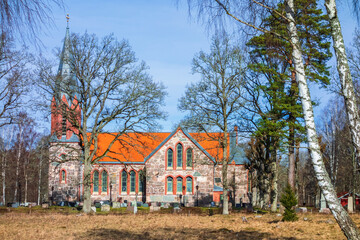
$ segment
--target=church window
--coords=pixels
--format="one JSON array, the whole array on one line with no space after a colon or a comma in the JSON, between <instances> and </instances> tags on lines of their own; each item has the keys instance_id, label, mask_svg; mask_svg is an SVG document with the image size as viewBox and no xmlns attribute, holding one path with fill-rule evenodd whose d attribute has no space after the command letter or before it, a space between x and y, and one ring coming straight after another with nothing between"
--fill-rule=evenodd
<instances>
[{"instance_id":1,"label":"church window","mask_svg":"<svg viewBox=\"0 0 360 240\"><path fill-rule=\"evenodd\" d=\"M143 187L144 179L144 175L143 177L144 172L141 170L140 172L139 170L138 177L138 192L141 193L143 192Z\"/></svg>"},{"instance_id":2,"label":"church window","mask_svg":"<svg viewBox=\"0 0 360 240\"><path fill-rule=\"evenodd\" d=\"M182 167L183 159L183 146L179 143L177 146L177 167L180 168Z\"/></svg>"},{"instance_id":3,"label":"church window","mask_svg":"<svg viewBox=\"0 0 360 240\"><path fill-rule=\"evenodd\" d=\"M173 178L169 176L168 178L167 176L167 194L173 194Z\"/></svg>"},{"instance_id":4,"label":"church window","mask_svg":"<svg viewBox=\"0 0 360 240\"><path fill-rule=\"evenodd\" d=\"M106 171L104 170L102 173L101 179L102 181L102 191L103 193L107 193L108 183L108 175Z\"/></svg>"},{"instance_id":5,"label":"church window","mask_svg":"<svg viewBox=\"0 0 360 240\"><path fill-rule=\"evenodd\" d=\"M173 151L172 149L168 149L167 154L167 166L168 168L172 168L173 166Z\"/></svg>"},{"instance_id":6,"label":"church window","mask_svg":"<svg viewBox=\"0 0 360 240\"><path fill-rule=\"evenodd\" d=\"M60 172L60 182L62 183L66 183L66 171L62 169Z\"/></svg>"},{"instance_id":7,"label":"church window","mask_svg":"<svg viewBox=\"0 0 360 240\"><path fill-rule=\"evenodd\" d=\"M191 177L187 177L186 180L186 192L188 193L192 193L193 189L193 179Z\"/></svg>"},{"instance_id":8,"label":"church window","mask_svg":"<svg viewBox=\"0 0 360 240\"><path fill-rule=\"evenodd\" d=\"M122 193L126 193L127 191L127 173L126 171L122 171L121 178L121 191Z\"/></svg>"},{"instance_id":9,"label":"church window","mask_svg":"<svg viewBox=\"0 0 360 240\"><path fill-rule=\"evenodd\" d=\"M183 179L182 177L177 177L177 182L176 187L177 185L177 191L175 192L179 193L177 194L182 193Z\"/></svg>"},{"instance_id":10,"label":"church window","mask_svg":"<svg viewBox=\"0 0 360 240\"><path fill-rule=\"evenodd\" d=\"M188 150L187 148L186 157L186 167L191 168L193 163L192 151L193 150L189 148Z\"/></svg>"},{"instance_id":11,"label":"church window","mask_svg":"<svg viewBox=\"0 0 360 240\"><path fill-rule=\"evenodd\" d=\"M99 191L99 173L98 171L94 171L93 176L93 192L94 192L98 193Z\"/></svg>"},{"instance_id":12,"label":"church window","mask_svg":"<svg viewBox=\"0 0 360 240\"><path fill-rule=\"evenodd\" d=\"M135 171L131 171L130 174L130 192L134 193L135 192L136 184L136 176Z\"/></svg>"}]
</instances>

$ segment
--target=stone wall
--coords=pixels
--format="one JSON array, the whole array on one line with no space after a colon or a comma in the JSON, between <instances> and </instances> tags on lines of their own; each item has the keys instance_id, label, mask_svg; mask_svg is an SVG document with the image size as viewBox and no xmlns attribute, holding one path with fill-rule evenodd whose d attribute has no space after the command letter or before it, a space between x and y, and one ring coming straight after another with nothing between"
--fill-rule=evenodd
<instances>
[{"instance_id":1,"label":"stone wall","mask_svg":"<svg viewBox=\"0 0 360 240\"><path fill-rule=\"evenodd\" d=\"M121 182L120 177L123 170L129 172L133 170L137 172L144 169L144 164L136 164L128 165L124 166L123 164L108 164L104 165L94 165L92 171L97 170L101 173L104 169L109 173L109 178L108 187L109 191L105 193L92 193L91 200L93 201L106 200L110 200L110 188L111 190L111 195L112 201L117 201L121 202L128 201L134 201L136 198L136 192L122 193L120 186ZM144 201L141 191L137 195L137 201ZM128 185L129 183L129 175L128 177ZM136 177L136 183L138 180ZM111 188L109 187L111 183Z\"/></svg>"},{"instance_id":2,"label":"stone wall","mask_svg":"<svg viewBox=\"0 0 360 240\"><path fill-rule=\"evenodd\" d=\"M146 198L147 202L180 202L180 194L166 194L165 191L166 180L167 176L172 176L175 181L178 176L182 176L184 178L187 176L193 176L193 193L187 193L181 199L186 205L193 206L196 202L198 200L200 204L208 204L212 201L213 183L213 168L214 164L191 140L186 137L182 131L177 131L175 135L166 142L146 163L147 182L146 193ZM171 147L174 151L174 163L176 158L176 146L180 142L183 146L183 162L186 158L185 152L190 147L193 151L193 168L184 170L183 168L175 169L166 169L166 158L167 150ZM198 186L198 191L196 190L196 186Z\"/></svg>"},{"instance_id":3,"label":"stone wall","mask_svg":"<svg viewBox=\"0 0 360 240\"><path fill-rule=\"evenodd\" d=\"M49 178L49 199L51 202L68 201L75 201L79 200L80 195L79 193L81 176L80 173L81 164L79 160L79 153L80 149L78 143L51 143L50 148ZM61 171L65 169L66 178L61 181Z\"/></svg>"},{"instance_id":4,"label":"stone wall","mask_svg":"<svg viewBox=\"0 0 360 240\"><path fill-rule=\"evenodd\" d=\"M123 202L136 200L150 203L159 202L180 202L180 199L186 206L203 205L209 205L213 200L213 195L214 185L222 188L221 177L221 165L216 165L180 130L175 133L165 144L144 163L126 165L118 163L112 164L102 164L94 165L92 171L96 170L100 173L105 169L108 174L108 192L92 193L91 201L110 200L111 194L111 200ZM78 157L80 150L78 143L52 143L50 149L49 182L49 196L54 201L82 201L83 189L82 183L83 175L83 169ZM230 189L236 188L231 193L234 198L236 203L248 201L247 194L247 171L243 165L238 165L230 164L228 167L228 178L230 185ZM146 172L146 182L144 185L144 193L128 192L121 192L121 173L123 170L127 171L134 170L138 173L141 169ZM167 169L166 164L166 156L168 148L172 148L174 152L174 166L176 162L176 146L180 142L183 146L183 161L186 161L186 150L190 147L193 151L193 168L176 168ZM169 176L173 177L175 183L177 177L181 176L185 180L190 175L193 179L193 193L187 193L184 191L180 193L165 193L166 187L166 178ZM61 170L66 170L66 182L60 182L60 174ZM214 178L218 178L220 182L214 184ZM138 177L135 182L138 183Z\"/></svg>"}]
</instances>

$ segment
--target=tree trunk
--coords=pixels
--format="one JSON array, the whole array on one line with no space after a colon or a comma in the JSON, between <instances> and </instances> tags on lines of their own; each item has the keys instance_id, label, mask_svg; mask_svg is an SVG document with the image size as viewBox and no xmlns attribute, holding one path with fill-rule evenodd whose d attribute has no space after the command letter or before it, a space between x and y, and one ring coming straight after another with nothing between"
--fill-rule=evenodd
<instances>
[{"instance_id":1,"label":"tree trunk","mask_svg":"<svg viewBox=\"0 0 360 240\"><path fill-rule=\"evenodd\" d=\"M6 206L6 160L5 153L6 155L6 150L5 150L2 157L2 198L3 206Z\"/></svg>"},{"instance_id":2,"label":"tree trunk","mask_svg":"<svg viewBox=\"0 0 360 240\"><path fill-rule=\"evenodd\" d=\"M359 234L360 232L346 211L341 205L339 201L332 185L331 184L330 179L325 167L322 157L314 120L312 104L306 79L302 55L300 48L300 45L294 18L294 7L293 0L287 0L286 13L287 18L291 20L288 23L288 28L290 35L290 39L293 46L293 56L296 73L296 77L299 89L299 94L302 104L304 115L305 124L307 132L307 138L311 156L311 158L318 184L327 201L328 205L340 227L348 239L360 239Z\"/></svg>"},{"instance_id":3,"label":"tree trunk","mask_svg":"<svg viewBox=\"0 0 360 240\"><path fill-rule=\"evenodd\" d=\"M292 190L295 190L296 178L295 164L295 159L294 142L294 135L291 133L289 134L293 136L290 136L289 139L290 145L288 149L289 153L289 160L288 177L288 184L291 186Z\"/></svg>"},{"instance_id":4,"label":"tree trunk","mask_svg":"<svg viewBox=\"0 0 360 240\"><path fill-rule=\"evenodd\" d=\"M40 151L39 167L39 173L38 178L39 176L38 185L38 189L37 204L40 205L41 199L41 190L42 174L42 159L43 155L41 154L43 154L42 149L40 149L41 153Z\"/></svg>"},{"instance_id":5,"label":"tree trunk","mask_svg":"<svg viewBox=\"0 0 360 240\"><path fill-rule=\"evenodd\" d=\"M288 178L288 182L294 192L295 188L296 180L295 181L296 176L296 173L295 164L296 166L295 159L294 149L295 145L295 129L294 125L296 120L292 113L290 113L289 118L289 134L288 138L289 146L288 150L289 152L289 159ZM292 71L291 82L291 88L290 95L293 99L295 95L295 89L297 88L296 79L296 75L295 71ZM296 101L293 103L296 104Z\"/></svg>"},{"instance_id":6,"label":"tree trunk","mask_svg":"<svg viewBox=\"0 0 360 240\"><path fill-rule=\"evenodd\" d=\"M22 146L22 136L23 128L20 124L19 142L19 145L16 163L16 176L14 192L14 201L12 202L16 202L17 200L17 194L19 183L19 175L20 161Z\"/></svg>"},{"instance_id":7,"label":"tree trunk","mask_svg":"<svg viewBox=\"0 0 360 240\"><path fill-rule=\"evenodd\" d=\"M225 126L224 136L223 143L223 152L222 169L223 187L223 215L227 215L229 214L228 205L228 181L227 177L228 167L228 161L227 148L228 144L227 135L227 127Z\"/></svg>"},{"instance_id":8,"label":"tree trunk","mask_svg":"<svg viewBox=\"0 0 360 240\"><path fill-rule=\"evenodd\" d=\"M28 176L29 175L25 174L25 188L24 192L25 190L24 202L26 203L27 202L28 188Z\"/></svg>"},{"instance_id":9,"label":"tree trunk","mask_svg":"<svg viewBox=\"0 0 360 240\"><path fill-rule=\"evenodd\" d=\"M277 210L278 192L278 183L277 185L278 177L277 164L276 159L276 155L274 156L275 160L274 162L274 158L271 164L272 165L271 168L272 179L271 184L271 212L276 212Z\"/></svg>"},{"instance_id":10,"label":"tree trunk","mask_svg":"<svg viewBox=\"0 0 360 240\"><path fill-rule=\"evenodd\" d=\"M84 164L84 183L83 181L84 187L84 200L83 211L86 213L90 213L91 209L91 164L90 159L85 159ZM85 157L87 156L89 155L85 155Z\"/></svg>"},{"instance_id":11,"label":"tree trunk","mask_svg":"<svg viewBox=\"0 0 360 240\"><path fill-rule=\"evenodd\" d=\"M341 26L337 15L337 11L336 4L335 0L325 0L325 4L327 11L331 27L331 32L333 40L333 46L335 53L337 61L337 67L339 75L343 97L345 102L347 116L349 120L350 129L352 140L353 145L356 150L356 160L359 167L360 165L360 122L358 108L356 101L356 97L353 84L352 78L349 67L342 33L341 30Z\"/></svg>"}]
</instances>

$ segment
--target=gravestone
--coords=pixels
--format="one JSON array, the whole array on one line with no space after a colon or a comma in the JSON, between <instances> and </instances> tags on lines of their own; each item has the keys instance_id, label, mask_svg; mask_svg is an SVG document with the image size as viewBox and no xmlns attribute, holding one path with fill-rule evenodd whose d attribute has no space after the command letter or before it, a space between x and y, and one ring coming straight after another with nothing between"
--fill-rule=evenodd
<instances>
[{"instance_id":1,"label":"gravestone","mask_svg":"<svg viewBox=\"0 0 360 240\"><path fill-rule=\"evenodd\" d=\"M104 212L109 212L110 210L110 205L105 204L101 206L101 211Z\"/></svg>"},{"instance_id":2,"label":"gravestone","mask_svg":"<svg viewBox=\"0 0 360 240\"><path fill-rule=\"evenodd\" d=\"M119 202L113 202L113 206L111 207L116 208L120 208L121 207L121 203Z\"/></svg>"},{"instance_id":3,"label":"gravestone","mask_svg":"<svg viewBox=\"0 0 360 240\"><path fill-rule=\"evenodd\" d=\"M159 206L151 205L150 208L150 212L160 211L160 207Z\"/></svg>"},{"instance_id":4,"label":"gravestone","mask_svg":"<svg viewBox=\"0 0 360 240\"><path fill-rule=\"evenodd\" d=\"M45 209L49 208L49 204L47 203L43 203L42 206L42 208L46 208Z\"/></svg>"},{"instance_id":5,"label":"gravestone","mask_svg":"<svg viewBox=\"0 0 360 240\"><path fill-rule=\"evenodd\" d=\"M134 212L134 206L127 206L127 211L132 212Z\"/></svg>"},{"instance_id":6,"label":"gravestone","mask_svg":"<svg viewBox=\"0 0 360 240\"><path fill-rule=\"evenodd\" d=\"M354 203L353 199L355 199L351 196L349 196L348 199L348 204L347 209L349 213L353 213L354 207Z\"/></svg>"},{"instance_id":7,"label":"gravestone","mask_svg":"<svg viewBox=\"0 0 360 240\"><path fill-rule=\"evenodd\" d=\"M94 206L92 206L91 209L92 212L96 213L96 207Z\"/></svg>"}]
</instances>

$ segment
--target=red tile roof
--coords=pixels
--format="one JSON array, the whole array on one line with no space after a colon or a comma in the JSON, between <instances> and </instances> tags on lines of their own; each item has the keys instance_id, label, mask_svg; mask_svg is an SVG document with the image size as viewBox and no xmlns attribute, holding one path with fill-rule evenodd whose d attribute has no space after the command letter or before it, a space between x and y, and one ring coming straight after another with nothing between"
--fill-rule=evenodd
<instances>
[{"instance_id":1,"label":"red tile roof","mask_svg":"<svg viewBox=\"0 0 360 240\"><path fill-rule=\"evenodd\" d=\"M143 163L145 157L149 156L171 133L166 132L164 133L128 133L120 137L119 140L114 143L106 157L102 158L99 162L116 163L122 162L133 163ZM219 143L219 138L223 137L223 133L189 133L192 138L194 139L217 161L222 158L222 150ZM97 156L99 156L105 152L111 142L115 137L115 133L103 133L98 135L98 145Z\"/></svg>"}]
</instances>

